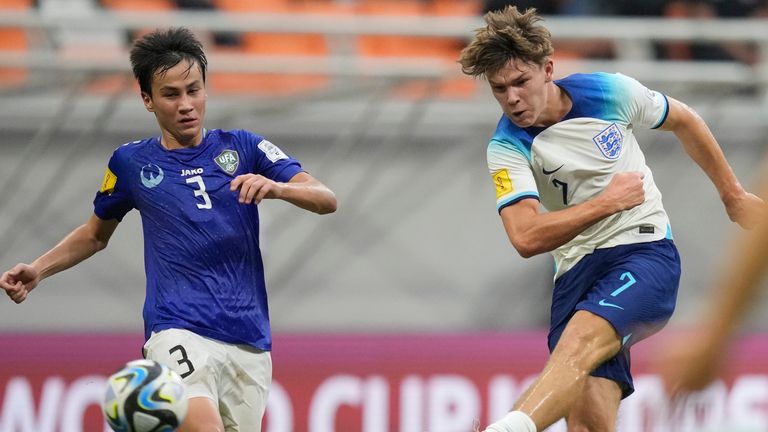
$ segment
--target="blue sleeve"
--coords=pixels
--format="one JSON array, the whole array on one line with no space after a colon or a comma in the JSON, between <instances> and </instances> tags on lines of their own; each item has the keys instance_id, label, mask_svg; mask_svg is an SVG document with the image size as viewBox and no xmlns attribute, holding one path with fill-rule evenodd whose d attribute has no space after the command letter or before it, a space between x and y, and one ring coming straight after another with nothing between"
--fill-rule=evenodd
<instances>
[{"instance_id":1,"label":"blue sleeve","mask_svg":"<svg viewBox=\"0 0 768 432\"><path fill-rule=\"evenodd\" d=\"M101 186L94 200L94 212L100 219L105 220L116 219L121 222L123 218L131 209L136 207L131 192L129 179L125 172L125 165L120 156L119 149L113 153L110 160Z\"/></svg>"},{"instance_id":2,"label":"blue sleeve","mask_svg":"<svg viewBox=\"0 0 768 432\"><path fill-rule=\"evenodd\" d=\"M252 173L259 174L278 182L287 182L294 176L300 172L304 171L300 165L299 161L285 154L280 148L264 138L247 131L240 131L240 135L243 142L249 153L253 155Z\"/></svg>"}]
</instances>

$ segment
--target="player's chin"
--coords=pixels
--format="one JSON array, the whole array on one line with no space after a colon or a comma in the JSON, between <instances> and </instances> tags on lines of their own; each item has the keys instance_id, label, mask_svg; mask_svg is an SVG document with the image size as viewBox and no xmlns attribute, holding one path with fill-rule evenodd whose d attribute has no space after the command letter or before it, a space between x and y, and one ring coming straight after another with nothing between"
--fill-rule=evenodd
<instances>
[{"instance_id":1,"label":"player's chin","mask_svg":"<svg viewBox=\"0 0 768 432\"><path fill-rule=\"evenodd\" d=\"M514 114L506 114L512 123L521 128L525 128L533 126L535 122L533 117L525 114L527 113L521 113L516 115Z\"/></svg>"},{"instance_id":2,"label":"player's chin","mask_svg":"<svg viewBox=\"0 0 768 432\"><path fill-rule=\"evenodd\" d=\"M177 134L184 142L189 141L194 139L199 136L201 132L201 128L198 126L189 126L183 125L177 129Z\"/></svg>"}]
</instances>

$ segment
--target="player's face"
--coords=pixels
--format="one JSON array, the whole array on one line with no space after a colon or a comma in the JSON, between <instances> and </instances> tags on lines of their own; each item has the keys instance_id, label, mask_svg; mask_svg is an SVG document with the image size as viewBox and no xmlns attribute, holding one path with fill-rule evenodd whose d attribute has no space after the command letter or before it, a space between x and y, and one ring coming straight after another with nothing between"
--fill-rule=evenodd
<instances>
[{"instance_id":1,"label":"player's face","mask_svg":"<svg viewBox=\"0 0 768 432\"><path fill-rule=\"evenodd\" d=\"M532 64L513 59L498 71L487 76L492 92L507 117L516 125L520 127L543 126L541 117L547 106L547 83L552 81L553 68L551 59L543 65Z\"/></svg>"},{"instance_id":2,"label":"player's face","mask_svg":"<svg viewBox=\"0 0 768 432\"><path fill-rule=\"evenodd\" d=\"M202 130L207 96L201 70L197 64L183 61L163 73L156 73L153 78L151 87L152 91L151 95L142 92L142 97L147 110L154 113L163 135L163 145L169 148L185 147L197 145L202 141Z\"/></svg>"}]
</instances>

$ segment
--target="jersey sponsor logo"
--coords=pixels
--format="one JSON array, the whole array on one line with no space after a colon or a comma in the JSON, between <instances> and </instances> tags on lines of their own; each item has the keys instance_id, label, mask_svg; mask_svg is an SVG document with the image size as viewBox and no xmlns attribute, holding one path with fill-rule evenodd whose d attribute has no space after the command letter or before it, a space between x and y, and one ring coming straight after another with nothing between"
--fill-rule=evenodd
<instances>
[{"instance_id":1,"label":"jersey sponsor logo","mask_svg":"<svg viewBox=\"0 0 768 432\"><path fill-rule=\"evenodd\" d=\"M616 124L613 123L593 138L593 140L598 148L605 157L612 160L618 158L621 152L623 141L623 135Z\"/></svg>"},{"instance_id":2,"label":"jersey sponsor logo","mask_svg":"<svg viewBox=\"0 0 768 432\"><path fill-rule=\"evenodd\" d=\"M143 185L149 189L153 188L157 186L163 181L164 177L164 173L162 169L158 166L154 164L150 163L142 167L140 174L141 180Z\"/></svg>"},{"instance_id":3,"label":"jersey sponsor logo","mask_svg":"<svg viewBox=\"0 0 768 432\"><path fill-rule=\"evenodd\" d=\"M553 170L547 170L546 168L542 167L542 171L544 175L550 175L556 172L561 169L564 165L563 163L562 165L561 165Z\"/></svg>"},{"instance_id":4,"label":"jersey sponsor logo","mask_svg":"<svg viewBox=\"0 0 768 432\"><path fill-rule=\"evenodd\" d=\"M270 161L274 163L281 159L287 159L288 157L281 149L269 141L267 140L263 140L258 144L258 148L262 150Z\"/></svg>"},{"instance_id":5,"label":"jersey sponsor logo","mask_svg":"<svg viewBox=\"0 0 768 432\"><path fill-rule=\"evenodd\" d=\"M496 193L496 198L498 199L510 193L514 190L513 185L511 180L507 169L502 169L493 173L493 180L495 185Z\"/></svg>"},{"instance_id":6,"label":"jersey sponsor logo","mask_svg":"<svg viewBox=\"0 0 768 432\"><path fill-rule=\"evenodd\" d=\"M239 156L237 152L233 150L223 150L219 155L214 158L215 163L225 172L231 176L237 169L239 165Z\"/></svg>"},{"instance_id":7,"label":"jersey sponsor logo","mask_svg":"<svg viewBox=\"0 0 768 432\"><path fill-rule=\"evenodd\" d=\"M107 167L102 184L100 188L100 193L112 194L114 190L116 184L117 178L115 174Z\"/></svg>"},{"instance_id":8,"label":"jersey sponsor logo","mask_svg":"<svg viewBox=\"0 0 768 432\"><path fill-rule=\"evenodd\" d=\"M204 171L203 168L197 168L195 169L182 169L181 172L181 176L186 177L186 176L203 174Z\"/></svg>"}]
</instances>

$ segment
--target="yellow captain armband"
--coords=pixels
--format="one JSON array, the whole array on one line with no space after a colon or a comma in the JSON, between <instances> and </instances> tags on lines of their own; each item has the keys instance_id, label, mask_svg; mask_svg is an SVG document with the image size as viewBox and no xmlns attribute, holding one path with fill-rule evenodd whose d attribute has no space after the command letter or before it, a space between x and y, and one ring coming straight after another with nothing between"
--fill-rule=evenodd
<instances>
[{"instance_id":1,"label":"yellow captain armband","mask_svg":"<svg viewBox=\"0 0 768 432\"><path fill-rule=\"evenodd\" d=\"M104 177L100 190L100 193L106 193L111 194L114 190L116 184L117 178L115 174L107 167Z\"/></svg>"},{"instance_id":2,"label":"yellow captain armband","mask_svg":"<svg viewBox=\"0 0 768 432\"><path fill-rule=\"evenodd\" d=\"M509 194L509 193L513 192L514 188L507 169L502 169L495 172L492 177L495 185L496 195L497 199Z\"/></svg>"}]
</instances>

